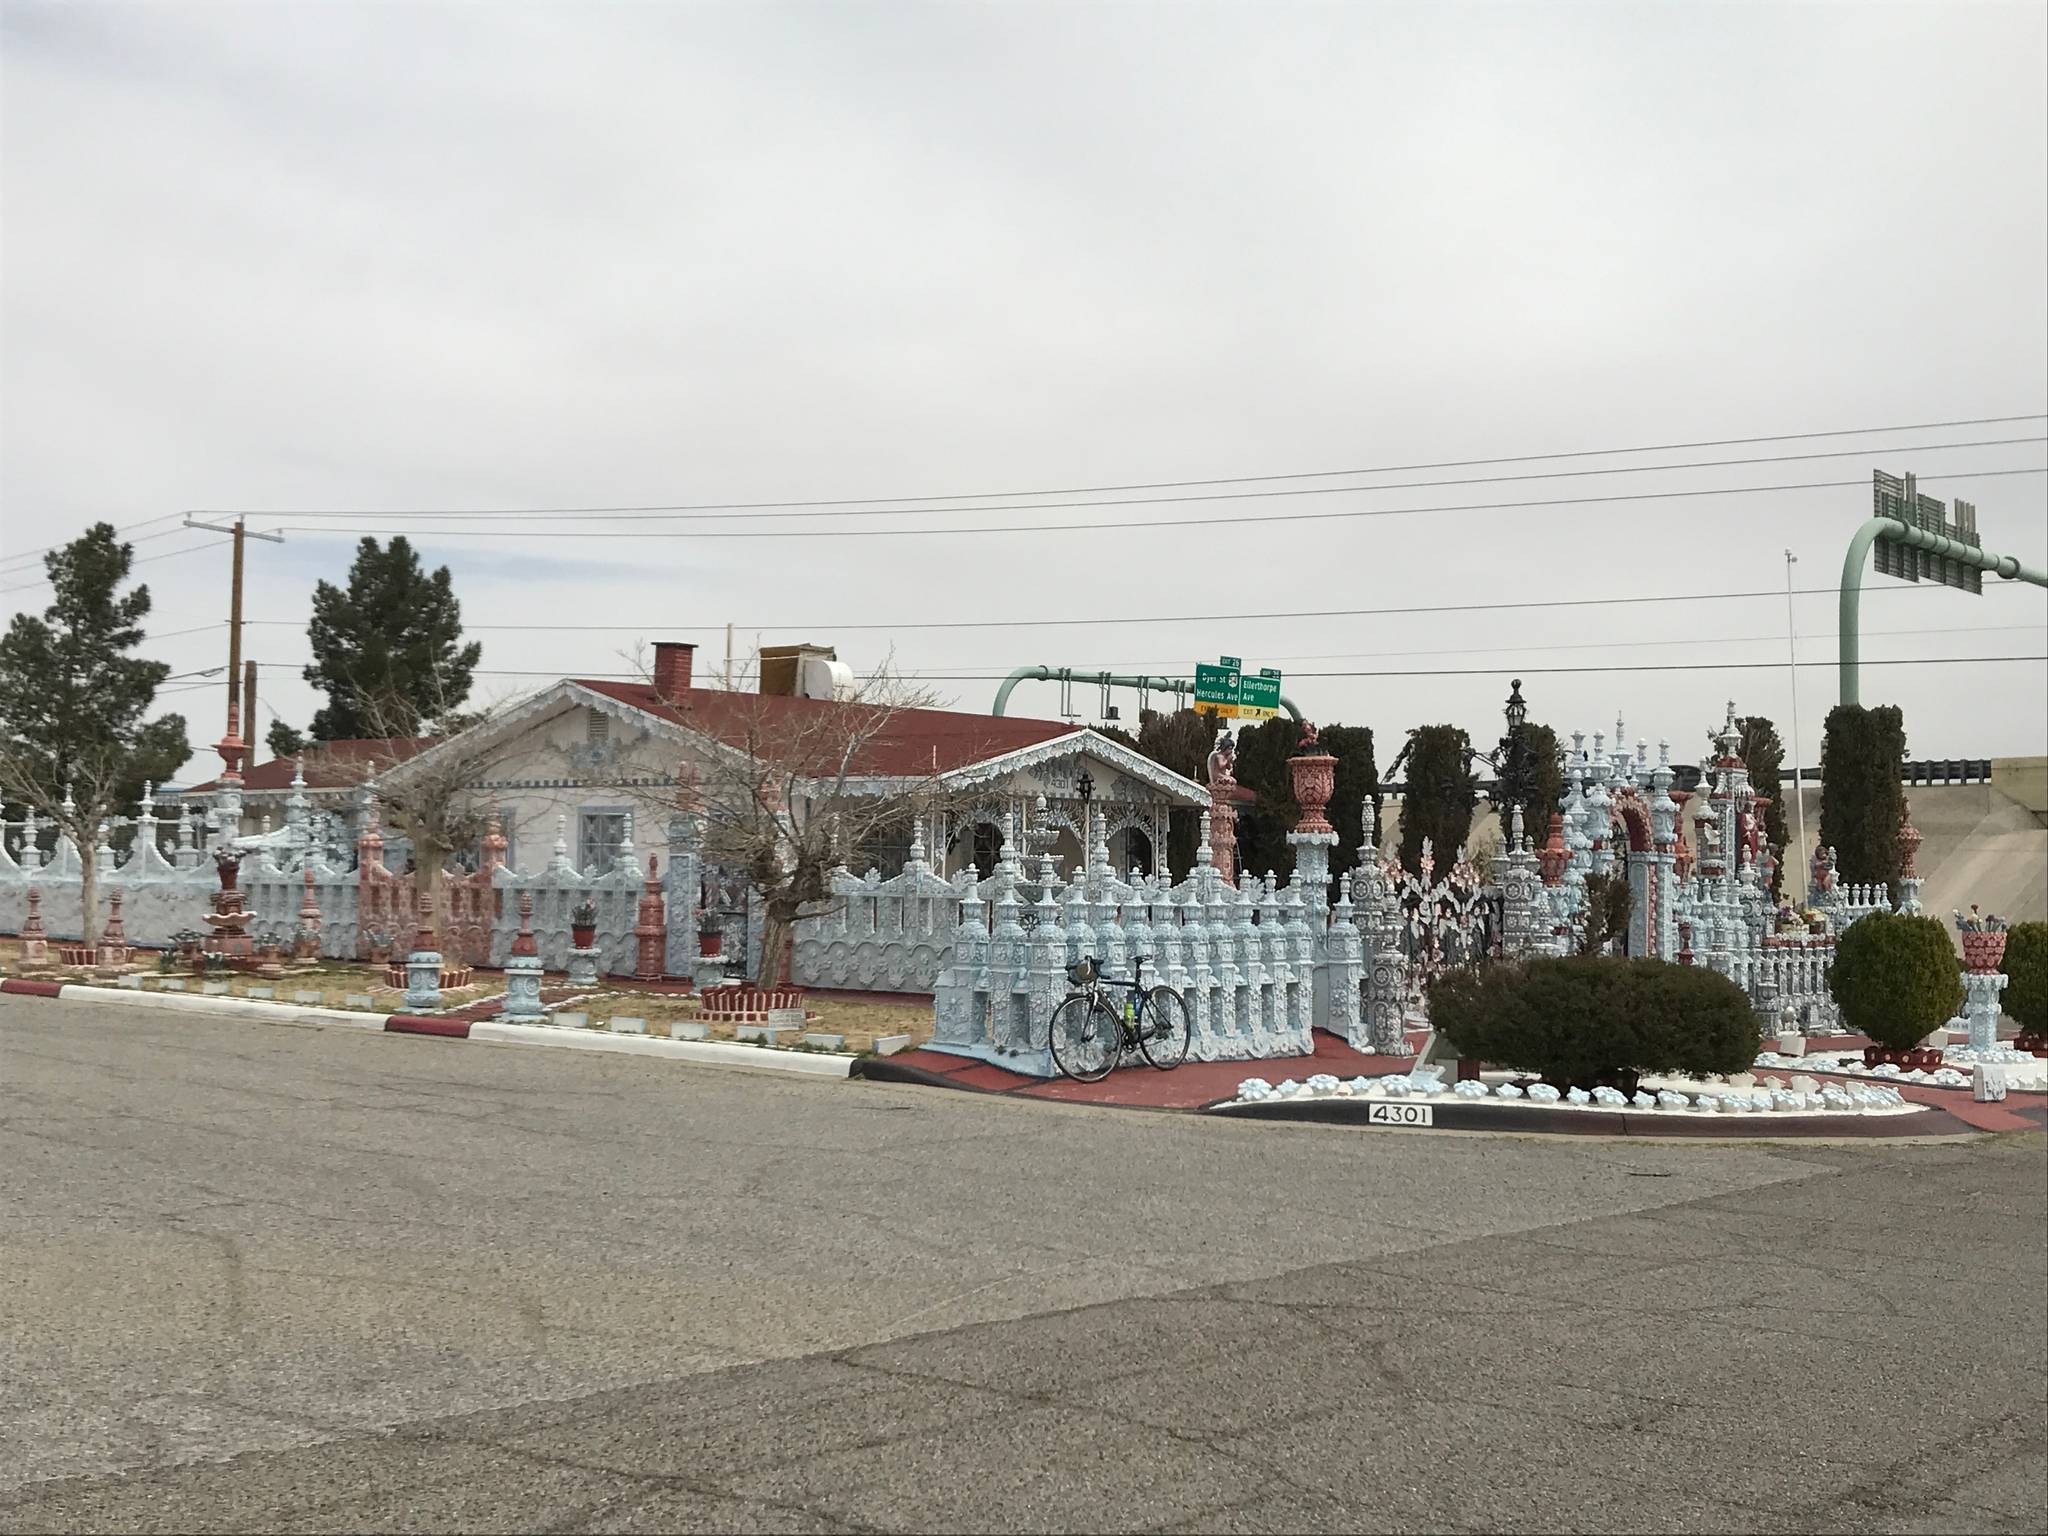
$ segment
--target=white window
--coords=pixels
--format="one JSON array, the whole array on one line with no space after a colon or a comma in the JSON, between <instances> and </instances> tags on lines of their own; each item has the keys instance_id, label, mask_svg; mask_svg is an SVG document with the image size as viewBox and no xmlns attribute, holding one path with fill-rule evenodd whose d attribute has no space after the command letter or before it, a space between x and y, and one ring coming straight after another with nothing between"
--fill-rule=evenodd
<instances>
[{"instance_id":1,"label":"white window","mask_svg":"<svg viewBox=\"0 0 2048 1536\"><path fill-rule=\"evenodd\" d=\"M578 813L578 865L585 874L594 875L610 871L626 838L630 811L624 807L586 807Z\"/></svg>"}]
</instances>

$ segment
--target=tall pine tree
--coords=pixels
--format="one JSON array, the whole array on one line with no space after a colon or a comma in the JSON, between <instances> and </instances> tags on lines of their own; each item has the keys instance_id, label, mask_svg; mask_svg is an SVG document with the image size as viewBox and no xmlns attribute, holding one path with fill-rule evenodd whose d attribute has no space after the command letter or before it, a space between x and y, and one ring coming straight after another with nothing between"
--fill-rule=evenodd
<instances>
[{"instance_id":1,"label":"tall pine tree","mask_svg":"<svg viewBox=\"0 0 2048 1536\"><path fill-rule=\"evenodd\" d=\"M1407 870L1419 873L1422 842L1426 836L1432 842L1435 871L1440 879L1461 856L1470 831L1477 798L1477 780L1471 766L1472 753L1467 732L1449 724L1418 727L1410 732L1401 815L1400 861Z\"/></svg>"},{"instance_id":2,"label":"tall pine tree","mask_svg":"<svg viewBox=\"0 0 2048 1536\"><path fill-rule=\"evenodd\" d=\"M308 634L315 663L304 670L305 679L327 694L329 702L316 713L308 732L314 740L410 736L434 728L449 729L468 695L482 646L462 643L461 613L446 565L424 573L416 551L402 534L381 548L375 538L362 538L344 591L323 580L316 585Z\"/></svg>"},{"instance_id":3,"label":"tall pine tree","mask_svg":"<svg viewBox=\"0 0 2048 1536\"><path fill-rule=\"evenodd\" d=\"M97 936L96 859L101 821L137 801L145 781L165 782L189 756L184 718L176 714L145 720L169 666L131 654L143 638L142 623L152 608L146 585L119 592L131 573L132 545L119 541L111 524L100 523L44 559L54 596L41 617L17 613L0 642L0 801L51 818L79 849L83 863L84 938Z\"/></svg>"}]
</instances>

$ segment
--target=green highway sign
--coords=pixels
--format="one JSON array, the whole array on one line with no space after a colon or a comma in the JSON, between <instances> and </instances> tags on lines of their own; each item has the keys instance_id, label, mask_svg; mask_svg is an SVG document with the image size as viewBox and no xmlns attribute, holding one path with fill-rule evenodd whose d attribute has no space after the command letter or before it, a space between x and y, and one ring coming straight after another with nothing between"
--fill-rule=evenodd
<instances>
[{"instance_id":1,"label":"green highway sign","mask_svg":"<svg viewBox=\"0 0 2048 1536\"><path fill-rule=\"evenodd\" d=\"M1197 664L1195 680L1195 703L1198 710L1206 709L1226 717L1235 717L1240 707L1242 681L1240 664L1227 657L1221 664Z\"/></svg>"},{"instance_id":2,"label":"green highway sign","mask_svg":"<svg viewBox=\"0 0 2048 1536\"><path fill-rule=\"evenodd\" d=\"M1280 709L1281 674L1276 670L1264 667L1255 677L1244 674L1241 658L1224 656L1216 663L1198 663L1195 670L1195 708L1228 718L1263 719L1275 717Z\"/></svg>"},{"instance_id":3,"label":"green highway sign","mask_svg":"<svg viewBox=\"0 0 2048 1536\"><path fill-rule=\"evenodd\" d=\"M1898 478L1882 472L1873 472L1873 517L1894 519L1908 527L1944 537L1973 548L1979 545L1975 506L1956 499L1952 522L1942 501L1919 493L1913 474ZM1917 582L1926 578L1979 596L1982 591L1982 569L1881 535L1876 540L1872 567L1879 573Z\"/></svg>"},{"instance_id":4,"label":"green highway sign","mask_svg":"<svg viewBox=\"0 0 2048 1536\"><path fill-rule=\"evenodd\" d=\"M1263 669L1258 676L1244 676L1241 681L1241 699L1237 712L1239 718L1252 719L1274 718L1279 712L1279 700L1281 681L1279 674L1271 669Z\"/></svg>"}]
</instances>

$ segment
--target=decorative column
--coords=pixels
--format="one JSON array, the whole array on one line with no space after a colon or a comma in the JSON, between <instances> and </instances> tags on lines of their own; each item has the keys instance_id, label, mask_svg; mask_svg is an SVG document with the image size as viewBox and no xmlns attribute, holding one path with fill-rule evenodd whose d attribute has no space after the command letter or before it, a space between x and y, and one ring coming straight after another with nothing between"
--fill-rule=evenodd
<instances>
[{"instance_id":1,"label":"decorative column","mask_svg":"<svg viewBox=\"0 0 2048 1536\"><path fill-rule=\"evenodd\" d=\"M51 970L46 929L40 910L41 894L39 887L29 886L27 893L27 913L20 936L19 973L24 976L31 976Z\"/></svg>"},{"instance_id":2,"label":"decorative column","mask_svg":"<svg viewBox=\"0 0 2048 1536\"><path fill-rule=\"evenodd\" d=\"M1326 809L1334 789L1335 757L1321 750L1315 725L1306 722L1300 742L1289 763L1295 798L1300 809L1300 820L1285 838L1296 851L1295 883L1318 921L1327 911L1330 856L1338 841L1336 830L1327 819Z\"/></svg>"},{"instance_id":3,"label":"decorative column","mask_svg":"<svg viewBox=\"0 0 2048 1536\"><path fill-rule=\"evenodd\" d=\"M637 942L637 962L634 974L637 980L654 981L661 979L664 967L667 927L657 855L650 855L648 861L649 870L638 905L637 920L634 932Z\"/></svg>"},{"instance_id":4,"label":"decorative column","mask_svg":"<svg viewBox=\"0 0 2048 1536\"><path fill-rule=\"evenodd\" d=\"M1211 803L1207 826L1207 841L1210 851L1210 861L1225 883L1234 883L1236 876L1235 855L1236 851L1234 795L1236 784L1234 777L1235 748L1232 734L1226 729L1218 737L1207 763Z\"/></svg>"},{"instance_id":5,"label":"decorative column","mask_svg":"<svg viewBox=\"0 0 2048 1536\"><path fill-rule=\"evenodd\" d=\"M417 919L415 936L406 961L407 988L404 997L405 1007L417 1011L437 1009L441 1004L441 980L442 956L437 947L438 942L432 930L430 909L427 894L421 890L416 896Z\"/></svg>"},{"instance_id":6,"label":"decorative column","mask_svg":"<svg viewBox=\"0 0 2048 1536\"><path fill-rule=\"evenodd\" d=\"M131 953L126 937L122 912L123 894L118 888L109 895L109 916L98 942L96 956L96 969L102 976L115 975L129 968Z\"/></svg>"},{"instance_id":7,"label":"decorative column","mask_svg":"<svg viewBox=\"0 0 2048 1536\"><path fill-rule=\"evenodd\" d=\"M304 961L317 961L321 951L321 928L322 916L314 885L315 878L313 864L309 858L304 868L302 901L299 909L294 948L294 958Z\"/></svg>"},{"instance_id":8,"label":"decorative column","mask_svg":"<svg viewBox=\"0 0 2048 1536\"><path fill-rule=\"evenodd\" d=\"M1917 852L1923 838L1912 822L1910 804L1908 800L1903 802L1901 824L1896 841L1900 871L1898 883L1899 897L1897 911L1903 915L1919 915L1922 910L1920 895L1922 884L1916 866Z\"/></svg>"},{"instance_id":9,"label":"decorative column","mask_svg":"<svg viewBox=\"0 0 2048 1536\"><path fill-rule=\"evenodd\" d=\"M540 994L542 975L542 964L532 926L533 899L530 891L521 891L519 899L520 927L512 942L505 967L505 991L500 1018L518 1021L539 1019L545 1017Z\"/></svg>"},{"instance_id":10,"label":"decorative column","mask_svg":"<svg viewBox=\"0 0 2048 1536\"><path fill-rule=\"evenodd\" d=\"M2002 919L1995 916L1979 919L1973 907L1970 917L1956 914L1964 956L1966 995L1965 1011L1969 1031L1967 1048L1973 1055L1997 1050L1997 1029L2001 1011L2000 996L2009 979L1999 971L2008 936Z\"/></svg>"}]
</instances>

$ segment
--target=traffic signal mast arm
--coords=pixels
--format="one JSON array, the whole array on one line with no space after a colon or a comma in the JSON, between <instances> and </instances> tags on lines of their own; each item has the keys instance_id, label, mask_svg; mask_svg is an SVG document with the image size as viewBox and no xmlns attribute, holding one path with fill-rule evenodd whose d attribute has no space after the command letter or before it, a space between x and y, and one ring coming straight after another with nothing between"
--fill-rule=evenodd
<instances>
[{"instance_id":1,"label":"traffic signal mast arm","mask_svg":"<svg viewBox=\"0 0 2048 1536\"><path fill-rule=\"evenodd\" d=\"M1839 673L1840 703L1859 704L1859 621L1861 582L1872 545L1881 537L1943 557L2002 578L2048 587L2048 573L2024 564L2015 557L1990 553L1984 550L1889 517L1872 517L1852 536L1845 559L1839 596Z\"/></svg>"}]
</instances>

